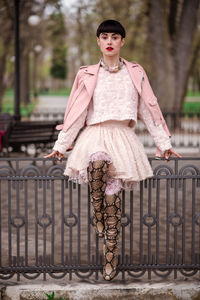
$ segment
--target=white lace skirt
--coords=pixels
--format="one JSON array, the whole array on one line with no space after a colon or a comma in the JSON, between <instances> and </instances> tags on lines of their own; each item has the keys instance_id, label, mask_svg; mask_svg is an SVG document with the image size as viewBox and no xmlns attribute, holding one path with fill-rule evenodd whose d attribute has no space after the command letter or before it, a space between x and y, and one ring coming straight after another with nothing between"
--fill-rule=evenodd
<instances>
[{"instance_id":1,"label":"white lace skirt","mask_svg":"<svg viewBox=\"0 0 200 300\"><path fill-rule=\"evenodd\" d=\"M68 175L70 180L83 184L88 182L87 168L90 160L101 159L105 159L109 162L108 175L110 178L121 179L123 189L133 189L138 182L145 179L153 176L153 172L142 144L132 128L128 127L129 120L121 121L115 121L111 120L105 122L87 126L80 134L77 139L73 149L68 158L64 175Z\"/></svg>"}]
</instances>

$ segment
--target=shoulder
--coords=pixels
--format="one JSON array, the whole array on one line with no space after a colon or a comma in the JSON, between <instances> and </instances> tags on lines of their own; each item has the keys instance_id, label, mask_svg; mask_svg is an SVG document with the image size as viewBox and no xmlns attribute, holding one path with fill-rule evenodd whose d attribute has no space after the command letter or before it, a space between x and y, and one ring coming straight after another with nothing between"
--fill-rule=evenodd
<instances>
[{"instance_id":1,"label":"shoulder","mask_svg":"<svg viewBox=\"0 0 200 300\"><path fill-rule=\"evenodd\" d=\"M140 66L140 64L139 63L135 61L130 61L132 62L128 62L134 66Z\"/></svg>"},{"instance_id":2,"label":"shoulder","mask_svg":"<svg viewBox=\"0 0 200 300\"><path fill-rule=\"evenodd\" d=\"M89 66L86 65L82 65L84 66L80 66L77 73L80 75L80 74L84 73L84 72L87 68Z\"/></svg>"},{"instance_id":3,"label":"shoulder","mask_svg":"<svg viewBox=\"0 0 200 300\"><path fill-rule=\"evenodd\" d=\"M77 79L78 79L79 81L80 77L82 77L85 72L84 72L87 68L89 66L85 65L86 66L80 66L78 70L77 69L76 78Z\"/></svg>"},{"instance_id":4,"label":"shoulder","mask_svg":"<svg viewBox=\"0 0 200 300\"><path fill-rule=\"evenodd\" d=\"M94 64L88 65L80 66L78 72L79 76L84 76L90 74L96 74L98 70L99 64L98 62L98 64Z\"/></svg>"},{"instance_id":5,"label":"shoulder","mask_svg":"<svg viewBox=\"0 0 200 300\"><path fill-rule=\"evenodd\" d=\"M131 61L133 62L129 62L133 65L132 66L141 70L145 70L144 69L141 64L137 63L139 62Z\"/></svg>"},{"instance_id":6,"label":"shoulder","mask_svg":"<svg viewBox=\"0 0 200 300\"><path fill-rule=\"evenodd\" d=\"M140 67L140 64L138 62L134 61L130 61L125 59L126 58L121 57L121 58L125 64L126 64L133 67Z\"/></svg>"},{"instance_id":7,"label":"shoulder","mask_svg":"<svg viewBox=\"0 0 200 300\"><path fill-rule=\"evenodd\" d=\"M141 72L142 71L143 73L144 69L138 62L134 61L130 61L124 60L127 65L136 72L138 71Z\"/></svg>"},{"instance_id":8,"label":"shoulder","mask_svg":"<svg viewBox=\"0 0 200 300\"><path fill-rule=\"evenodd\" d=\"M143 75L143 80L146 76L147 78L147 72L146 72L144 67L140 64L139 63L134 61L135 62L129 62L131 63L134 70L136 72Z\"/></svg>"},{"instance_id":9,"label":"shoulder","mask_svg":"<svg viewBox=\"0 0 200 300\"><path fill-rule=\"evenodd\" d=\"M89 67L86 65L82 66L81 67L80 65L79 70L82 69Z\"/></svg>"}]
</instances>

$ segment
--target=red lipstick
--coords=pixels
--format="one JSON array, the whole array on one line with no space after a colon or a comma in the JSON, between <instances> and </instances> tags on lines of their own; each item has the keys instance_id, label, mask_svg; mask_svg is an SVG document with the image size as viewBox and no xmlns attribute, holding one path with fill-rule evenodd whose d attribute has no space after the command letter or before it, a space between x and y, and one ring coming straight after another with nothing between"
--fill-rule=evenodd
<instances>
[{"instance_id":1,"label":"red lipstick","mask_svg":"<svg viewBox=\"0 0 200 300\"><path fill-rule=\"evenodd\" d=\"M112 47L108 47L106 48L108 51L112 51L114 49Z\"/></svg>"}]
</instances>

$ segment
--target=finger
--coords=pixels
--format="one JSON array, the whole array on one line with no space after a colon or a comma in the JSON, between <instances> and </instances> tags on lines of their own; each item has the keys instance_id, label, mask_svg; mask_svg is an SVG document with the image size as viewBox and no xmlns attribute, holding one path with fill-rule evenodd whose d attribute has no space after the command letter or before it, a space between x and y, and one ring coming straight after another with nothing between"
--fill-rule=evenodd
<instances>
[{"instance_id":1,"label":"finger","mask_svg":"<svg viewBox=\"0 0 200 300\"><path fill-rule=\"evenodd\" d=\"M43 157L45 158L56 157L57 153L57 151L54 151L49 154Z\"/></svg>"},{"instance_id":2,"label":"finger","mask_svg":"<svg viewBox=\"0 0 200 300\"><path fill-rule=\"evenodd\" d=\"M55 156L55 155L51 153L51 154L44 156L44 158L49 158L53 156L54 158Z\"/></svg>"},{"instance_id":3,"label":"finger","mask_svg":"<svg viewBox=\"0 0 200 300\"><path fill-rule=\"evenodd\" d=\"M58 155L58 159L61 160L63 160L61 159L65 156L63 154L59 153Z\"/></svg>"},{"instance_id":4,"label":"finger","mask_svg":"<svg viewBox=\"0 0 200 300\"><path fill-rule=\"evenodd\" d=\"M164 158L167 159L169 158L169 155L167 150L164 154Z\"/></svg>"},{"instance_id":5,"label":"finger","mask_svg":"<svg viewBox=\"0 0 200 300\"><path fill-rule=\"evenodd\" d=\"M168 163L170 156L170 152L167 150L166 152L165 150L164 157L167 161Z\"/></svg>"},{"instance_id":6,"label":"finger","mask_svg":"<svg viewBox=\"0 0 200 300\"><path fill-rule=\"evenodd\" d=\"M172 151L172 155L173 154L178 157L181 158L182 158L182 156L176 152L174 151Z\"/></svg>"}]
</instances>

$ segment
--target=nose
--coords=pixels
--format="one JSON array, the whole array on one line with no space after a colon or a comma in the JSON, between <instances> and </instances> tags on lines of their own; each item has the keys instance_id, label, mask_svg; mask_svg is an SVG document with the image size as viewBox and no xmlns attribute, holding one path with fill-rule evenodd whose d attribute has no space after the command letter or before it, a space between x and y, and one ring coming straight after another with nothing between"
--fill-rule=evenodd
<instances>
[{"instance_id":1,"label":"nose","mask_svg":"<svg viewBox=\"0 0 200 300\"><path fill-rule=\"evenodd\" d=\"M112 38L110 37L108 37L108 43L109 45L112 44Z\"/></svg>"}]
</instances>

